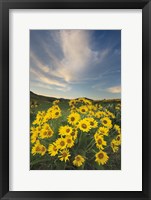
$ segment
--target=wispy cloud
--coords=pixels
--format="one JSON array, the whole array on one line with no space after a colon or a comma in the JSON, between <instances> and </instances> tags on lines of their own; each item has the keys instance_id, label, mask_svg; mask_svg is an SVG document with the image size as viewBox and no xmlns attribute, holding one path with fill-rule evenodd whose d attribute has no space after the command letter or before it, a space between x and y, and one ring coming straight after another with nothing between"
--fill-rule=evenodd
<instances>
[{"instance_id":1,"label":"wispy cloud","mask_svg":"<svg viewBox=\"0 0 151 200\"><path fill-rule=\"evenodd\" d=\"M56 38L53 32L52 36L56 39L55 40L59 46L59 51L63 54L62 58L61 58L57 55L55 55L50 47L50 44L43 42L42 45L44 50L50 58L52 66L51 72L51 75L65 79L63 80L70 83L73 82L80 81L80 79L85 78L81 76L87 71L87 70L92 68L95 64L96 63L103 61L104 58L108 55L109 49L104 49L101 51L96 51L92 50L90 42L90 36L88 31L78 30L62 30L58 32L56 32Z\"/></svg>"},{"instance_id":2,"label":"wispy cloud","mask_svg":"<svg viewBox=\"0 0 151 200\"><path fill-rule=\"evenodd\" d=\"M44 89L49 89L50 90L54 88L52 87L51 86L44 83L37 82L31 81L30 85L31 83L31 88L34 87L38 88L37 87Z\"/></svg>"},{"instance_id":3,"label":"wispy cloud","mask_svg":"<svg viewBox=\"0 0 151 200\"><path fill-rule=\"evenodd\" d=\"M108 91L108 92L116 94L121 93L121 86L116 86L108 88L105 90Z\"/></svg>"},{"instance_id":4,"label":"wispy cloud","mask_svg":"<svg viewBox=\"0 0 151 200\"><path fill-rule=\"evenodd\" d=\"M31 66L30 70L31 74L35 76L35 80L39 81L39 85L38 83L37 86L42 87L45 85L47 89L52 89L52 87L50 86L59 86L59 88L57 87L55 89L65 92L65 91L69 91L71 89L66 82L62 81L61 76L59 76L60 78L60 80L57 80L55 77L55 71L51 70L51 66L46 65L40 61L40 59L31 51L30 55L31 61L35 64L36 68L35 70L35 68Z\"/></svg>"},{"instance_id":5,"label":"wispy cloud","mask_svg":"<svg viewBox=\"0 0 151 200\"><path fill-rule=\"evenodd\" d=\"M64 83L62 83L60 82L54 79L55 80L47 78L44 74L41 73L36 70L32 69L30 69L31 74L34 74L36 76L36 80L42 81L41 82L49 85L53 85L58 86L64 88L68 85Z\"/></svg>"},{"instance_id":6,"label":"wispy cloud","mask_svg":"<svg viewBox=\"0 0 151 200\"><path fill-rule=\"evenodd\" d=\"M38 58L34 53L32 50L30 53L30 58L32 62L34 62L38 69L39 69L44 72L49 72L49 66L48 66L41 62Z\"/></svg>"}]
</instances>

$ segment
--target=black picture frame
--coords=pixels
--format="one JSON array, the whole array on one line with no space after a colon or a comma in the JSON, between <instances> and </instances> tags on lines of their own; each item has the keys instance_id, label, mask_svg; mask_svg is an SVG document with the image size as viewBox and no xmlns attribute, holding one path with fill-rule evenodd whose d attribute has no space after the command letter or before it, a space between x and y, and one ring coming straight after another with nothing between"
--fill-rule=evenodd
<instances>
[{"instance_id":1,"label":"black picture frame","mask_svg":"<svg viewBox=\"0 0 151 200\"><path fill-rule=\"evenodd\" d=\"M151 44L151 0L0 0L0 44L2 44L0 50L0 98L0 160L0 195L1 199L25 199L23 200L30 199L58 199L78 199L80 200L85 198L90 199L104 199L108 200L115 199L135 199L144 200L151 199L151 174L150 170L151 164L151 125L150 121L151 105L151 56L150 52ZM25 191L21 192L13 191L9 191L9 100L10 102L9 95L9 9L142 9L142 71L142 79L143 83L142 88L142 109L142 120L143 125L142 134L142 146L143 150L142 175L143 173L142 182L142 191L111 191L107 192L103 191L88 191L90 192L84 191L79 192L77 191L56 191L58 192L50 191L45 192L35 191Z\"/></svg>"}]
</instances>

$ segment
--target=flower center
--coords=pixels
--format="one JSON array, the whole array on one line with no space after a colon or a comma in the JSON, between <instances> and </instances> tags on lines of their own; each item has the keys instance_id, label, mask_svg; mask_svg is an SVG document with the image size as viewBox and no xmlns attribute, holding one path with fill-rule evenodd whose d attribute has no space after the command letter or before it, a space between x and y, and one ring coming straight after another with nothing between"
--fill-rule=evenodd
<instances>
[{"instance_id":1,"label":"flower center","mask_svg":"<svg viewBox=\"0 0 151 200\"><path fill-rule=\"evenodd\" d=\"M102 122L105 124L107 124L107 121L105 120Z\"/></svg>"},{"instance_id":2,"label":"flower center","mask_svg":"<svg viewBox=\"0 0 151 200\"><path fill-rule=\"evenodd\" d=\"M64 140L63 142L62 140L60 143L61 146L64 146L65 144Z\"/></svg>"},{"instance_id":3,"label":"flower center","mask_svg":"<svg viewBox=\"0 0 151 200\"><path fill-rule=\"evenodd\" d=\"M73 117L71 117L71 121L74 121L76 119Z\"/></svg>"},{"instance_id":4,"label":"flower center","mask_svg":"<svg viewBox=\"0 0 151 200\"><path fill-rule=\"evenodd\" d=\"M41 150L43 153L45 150L45 148L43 146Z\"/></svg>"},{"instance_id":5,"label":"flower center","mask_svg":"<svg viewBox=\"0 0 151 200\"><path fill-rule=\"evenodd\" d=\"M66 151L65 153L64 151L62 154L62 157L64 157L64 159L67 155Z\"/></svg>"},{"instance_id":6,"label":"flower center","mask_svg":"<svg viewBox=\"0 0 151 200\"><path fill-rule=\"evenodd\" d=\"M117 138L118 142L120 139L119 135Z\"/></svg>"},{"instance_id":7,"label":"flower center","mask_svg":"<svg viewBox=\"0 0 151 200\"><path fill-rule=\"evenodd\" d=\"M76 157L76 161L80 161L81 160L80 157Z\"/></svg>"},{"instance_id":8,"label":"flower center","mask_svg":"<svg viewBox=\"0 0 151 200\"><path fill-rule=\"evenodd\" d=\"M71 139L67 139L67 143L71 143Z\"/></svg>"},{"instance_id":9,"label":"flower center","mask_svg":"<svg viewBox=\"0 0 151 200\"><path fill-rule=\"evenodd\" d=\"M57 149L54 145L53 150L56 151L57 151Z\"/></svg>"},{"instance_id":10,"label":"flower center","mask_svg":"<svg viewBox=\"0 0 151 200\"><path fill-rule=\"evenodd\" d=\"M48 131L48 136L51 136L52 134L52 132L50 131Z\"/></svg>"},{"instance_id":11,"label":"flower center","mask_svg":"<svg viewBox=\"0 0 151 200\"><path fill-rule=\"evenodd\" d=\"M82 112L85 112L85 109L82 109Z\"/></svg>"},{"instance_id":12,"label":"flower center","mask_svg":"<svg viewBox=\"0 0 151 200\"><path fill-rule=\"evenodd\" d=\"M69 127L67 130L66 128L66 132L69 133L70 131Z\"/></svg>"},{"instance_id":13,"label":"flower center","mask_svg":"<svg viewBox=\"0 0 151 200\"><path fill-rule=\"evenodd\" d=\"M36 151L40 151L40 147L38 145L36 148Z\"/></svg>"},{"instance_id":14,"label":"flower center","mask_svg":"<svg viewBox=\"0 0 151 200\"><path fill-rule=\"evenodd\" d=\"M98 144L102 144L102 140L100 139L98 139Z\"/></svg>"},{"instance_id":15,"label":"flower center","mask_svg":"<svg viewBox=\"0 0 151 200\"><path fill-rule=\"evenodd\" d=\"M104 157L103 153L99 153L98 156L99 159L102 159Z\"/></svg>"},{"instance_id":16,"label":"flower center","mask_svg":"<svg viewBox=\"0 0 151 200\"><path fill-rule=\"evenodd\" d=\"M59 115L59 112L56 112L55 115Z\"/></svg>"},{"instance_id":17,"label":"flower center","mask_svg":"<svg viewBox=\"0 0 151 200\"><path fill-rule=\"evenodd\" d=\"M82 124L82 128L86 129L87 127L87 125L86 124Z\"/></svg>"},{"instance_id":18,"label":"flower center","mask_svg":"<svg viewBox=\"0 0 151 200\"><path fill-rule=\"evenodd\" d=\"M73 132L72 131L71 136L74 136L75 134L75 132Z\"/></svg>"}]
</instances>

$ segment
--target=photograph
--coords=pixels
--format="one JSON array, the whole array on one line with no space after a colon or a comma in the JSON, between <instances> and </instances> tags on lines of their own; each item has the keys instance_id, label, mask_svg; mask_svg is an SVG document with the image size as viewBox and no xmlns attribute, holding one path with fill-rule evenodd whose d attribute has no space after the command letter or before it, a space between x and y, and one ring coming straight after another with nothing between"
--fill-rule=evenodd
<instances>
[{"instance_id":1,"label":"photograph","mask_svg":"<svg viewBox=\"0 0 151 200\"><path fill-rule=\"evenodd\" d=\"M121 110L122 106L121 97L122 92L121 85L121 30L102 30L66 29L48 30L42 29L38 30L32 28L29 32L30 43L29 56L29 62L30 66L29 70L30 84L29 82L30 102L29 108L30 110L30 127L29 134L30 138L29 142L30 154L30 170L121 170L121 153L122 149L121 128Z\"/></svg>"}]
</instances>

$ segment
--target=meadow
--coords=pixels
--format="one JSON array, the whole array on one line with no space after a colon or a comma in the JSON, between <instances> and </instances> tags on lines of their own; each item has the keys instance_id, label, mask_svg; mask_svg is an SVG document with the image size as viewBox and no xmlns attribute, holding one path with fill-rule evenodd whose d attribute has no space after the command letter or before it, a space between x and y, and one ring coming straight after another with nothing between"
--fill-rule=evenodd
<instances>
[{"instance_id":1,"label":"meadow","mask_svg":"<svg viewBox=\"0 0 151 200\"><path fill-rule=\"evenodd\" d=\"M48 97L39 96L31 92L30 95L30 169L33 170L121 170L121 103L120 99L115 99L99 100L97 101L85 98L70 99L59 99Z\"/></svg>"}]
</instances>

